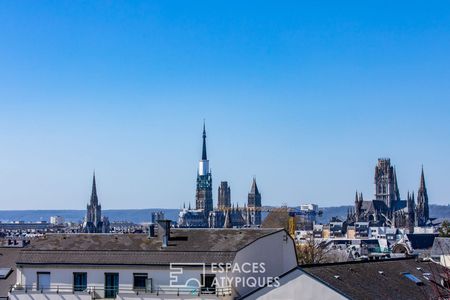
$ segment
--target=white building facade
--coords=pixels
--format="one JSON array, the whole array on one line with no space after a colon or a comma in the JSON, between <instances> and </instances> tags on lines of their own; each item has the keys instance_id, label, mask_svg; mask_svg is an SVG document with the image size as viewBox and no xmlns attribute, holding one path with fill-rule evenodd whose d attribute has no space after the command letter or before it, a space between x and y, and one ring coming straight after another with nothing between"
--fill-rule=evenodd
<instances>
[{"instance_id":1,"label":"white building facade","mask_svg":"<svg viewBox=\"0 0 450 300\"><path fill-rule=\"evenodd\" d=\"M17 281L9 296L15 300L51 300L55 299L76 300L99 298L131 299L169 299L173 298L196 299L232 299L246 294L259 287L276 282L277 277L295 267L297 262L294 242L285 230L279 229L172 229L166 246L160 237L148 237L142 234L123 235L103 234L89 235L83 234L61 235L48 235L32 244L29 248L23 250L17 262Z\"/></svg>"}]
</instances>

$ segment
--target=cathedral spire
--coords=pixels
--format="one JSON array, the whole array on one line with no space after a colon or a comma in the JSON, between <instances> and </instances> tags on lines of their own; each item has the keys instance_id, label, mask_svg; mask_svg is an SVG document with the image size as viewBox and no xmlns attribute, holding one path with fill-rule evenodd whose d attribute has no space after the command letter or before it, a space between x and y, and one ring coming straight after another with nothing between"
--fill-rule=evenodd
<instances>
[{"instance_id":1,"label":"cathedral spire","mask_svg":"<svg viewBox=\"0 0 450 300\"><path fill-rule=\"evenodd\" d=\"M417 210L418 217L416 221L418 225L419 226L423 226L428 222L429 218L429 211L428 196L425 181L424 171L422 166L420 182L420 186L417 193Z\"/></svg>"},{"instance_id":2,"label":"cathedral spire","mask_svg":"<svg viewBox=\"0 0 450 300\"><path fill-rule=\"evenodd\" d=\"M421 172L420 187L419 189L423 190L427 190L426 189L424 174L423 165L422 164Z\"/></svg>"},{"instance_id":3,"label":"cathedral spire","mask_svg":"<svg viewBox=\"0 0 450 300\"><path fill-rule=\"evenodd\" d=\"M394 194L396 198L395 200L398 201L400 200L400 193L399 191L397 178L396 173L396 169L394 165L393 172L394 189Z\"/></svg>"},{"instance_id":4,"label":"cathedral spire","mask_svg":"<svg viewBox=\"0 0 450 300\"><path fill-rule=\"evenodd\" d=\"M205 126L205 122L204 120L203 127L203 136L202 134L203 139L202 156L202 160L207 160L206 142L206 133Z\"/></svg>"},{"instance_id":5,"label":"cathedral spire","mask_svg":"<svg viewBox=\"0 0 450 300\"><path fill-rule=\"evenodd\" d=\"M256 179L254 176L253 179L251 190L250 193L253 194L259 194L258 188L256 183Z\"/></svg>"},{"instance_id":6,"label":"cathedral spire","mask_svg":"<svg viewBox=\"0 0 450 300\"><path fill-rule=\"evenodd\" d=\"M98 205L98 201L96 185L95 172L94 170L93 177L92 189L90 201L91 206L93 204Z\"/></svg>"}]
</instances>

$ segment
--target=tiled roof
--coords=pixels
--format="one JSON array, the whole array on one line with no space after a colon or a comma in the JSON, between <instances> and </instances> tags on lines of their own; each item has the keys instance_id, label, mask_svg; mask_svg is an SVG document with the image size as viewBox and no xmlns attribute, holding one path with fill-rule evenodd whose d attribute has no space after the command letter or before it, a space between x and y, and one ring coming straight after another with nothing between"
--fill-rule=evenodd
<instances>
[{"instance_id":1,"label":"tiled roof","mask_svg":"<svg viewBox=\"0 0 450 300\"><path fill-rule=\"evenodd\" d=\"M12 247L0 247L0 268L7 268L5 269L11 268L12 270L5 279L0 279L0 297L7 297L9 290L12 285L16 283L16 276L17 276L15 263L21 249Z\"/></svg>"},{"instance_id":2,"label":"tiled roof","mask_svg":"<svg viewBox=\"0 0 450 300\"><path fill-rule=\"evenodd\" d=\"M144 234L50 234L33 241L30 246L21 251L17 264L72 264L151 265L160 265L172 263L189 263L202 262L206 263L221 262L231 262L234 258L236 252L260 238L282 230L283 229L171 229L171 237L167 248L161 248L161 241L158 237L150 238Z\"/></svg>"},{"instance_id":3,"label":"tiled roof","mask_svg":"<svg viewBox=\"0 0 450 300\"><path fill-rule=\"evenodd\" d=\"M386 260L363 262L355 262L331 264L305 266L301 266L301 269L327 285L351 299L437 299L440 297L448 298L450 296L449 292L440 286L433 283L433 281L440 282L440 274L445 274L449 271L443 267L433 262L420 262L413 259L394 259L390 260ZM401 273L405 272L409 273L421 281L420 286Z\"/></svg>"}]
</instances>

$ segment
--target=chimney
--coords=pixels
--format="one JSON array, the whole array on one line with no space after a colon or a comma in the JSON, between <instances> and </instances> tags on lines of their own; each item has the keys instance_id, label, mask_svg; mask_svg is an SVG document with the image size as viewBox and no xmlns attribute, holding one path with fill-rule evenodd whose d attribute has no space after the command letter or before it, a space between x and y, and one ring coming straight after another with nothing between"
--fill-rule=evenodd
<instances>
[{"instance_id":1,"label":"chimney","mask_svg":"<svg viewBox=\"0 0 450 300\"><path fill-rule=\"evenodd\" d=\"M148 238L154 238L156 236L155 232L155 228L156 224L152 223L150 224L149 225L149 233Z\"/></svg>"},{"instance_id":2,"label":"chimney","mask_svg":"<svg viewBox=\"0 0 450 300\"><path fill-rule=\"evenodd\" d=\"M159 220L158 223L158 235L162 242L162 248L166 248L168 246L168 242L170 238L170 227L171 221L169 220Z\"/></svg>"}]
</instances>

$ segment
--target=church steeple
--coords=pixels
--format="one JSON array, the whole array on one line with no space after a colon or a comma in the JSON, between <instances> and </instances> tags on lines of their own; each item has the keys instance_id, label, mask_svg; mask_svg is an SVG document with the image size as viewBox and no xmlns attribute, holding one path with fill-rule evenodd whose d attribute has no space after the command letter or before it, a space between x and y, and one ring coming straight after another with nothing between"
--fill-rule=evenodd
<instances>
[{"instance_id":1,"label":"church steeple","mask_svg":"<svg viewBox=\"0 0 450 300\"><path fill-rule=\"evenodd\" d=\"M426 192L426 188L424 174L423 166L422 164L421 172L420 187L419 189L421 190L425 190Z\"/></svg>"},{"instance_id":2,"label":"church steeple","mask_svg":"<svg viewBox=\"0 0 450 300\"><path fill-rule=\"evenodd\" d=\"M94 170L93 177L92 190L91 194L90 203L92 205L98 205L98 199L96 187L95 171Z\"/></svg>"},{"instance_id":3,"label":"church steeple","mask_svg":"<svg viewBox=\"0 0 450 300\"><path fill-rule=\"evenodd\" d=\"M258 188L256 183L256 179L254 176L251 189L250 193L253 194L259 194Z\"/></svg>"},{"instance_id":4,"label":"church steeple","mask_svg":"<svg viewBox=\"0 0 450 300\"><path fill-rule=\"evenodd\" d=\"M105 233L109 232L109 222L107 217L102 217L101 206L99 203L97 193L96 183L95 170L93 174L92 185L92 189L91 193L90 202L87 206L86 216L83 225L83 232L90 233Z\"/></svg>"},{"instance_id":5,"label":"church steeple","mask_svg":"<svg viewBox=\"0 0 450 300\"><path fill-rule=\"evenodd\" d=\"M396 197L395 201L399 201L400 199L400 194L398 186L397 176L396 175L396 170L394 166L393 172L394 188L394 196Z\"/></svg>"},{"instance_id":6,"label":"church steeple","mask_svg":"<svg viewBox=\"0 0 450 300\"><path fill-rule=\"evenodd\" d=\"M196 200L196 209L203 209L205 216L208 216L209 212L213 210L212 191L212 180L211 171L209 167L209 162L207 158L206 145L206 136L205 121L203 124L203 136L202 158L199 162L199 165L197 177Z\"/></svg>"},{"instance_id":7,"label":"church steeple","mask_svg":"<svg viewBox=\"0 0 450 300\"><path fill-rule=\"evenodd\" d=\"M248 193L248 197L247 206L251 211L250 221L250 225L261 225L261 206L262 208L261 199L261 195L259 191L257 186L255 177L254 176L253 180L250 193Z\"/></svg>"},{"instance_id":8,"label":"church steeple","mask_svg":"<svg viewBox=\"0 0 450 300\"><path fill-rule=\"evenodd\" d=\"M424 226L427 222L429 219L429 211L428 196L425 182L423 166L422 166L420 182L420 186L418 190L417 197L417 214L418 214L416 222L417 222L419 226Z\"/></svg>"},{"instance_id":9,"label":"church steeple","mask_svg":"<svg viewBox=\"0 0 450 300\"><path fill-rule=\"evenodd\" d=\"M202 156L202 160L207 160L206 142L206 137L205 122L203 124L203 136L202 134L203 139Z\"/></svg>"}]
</instances>

